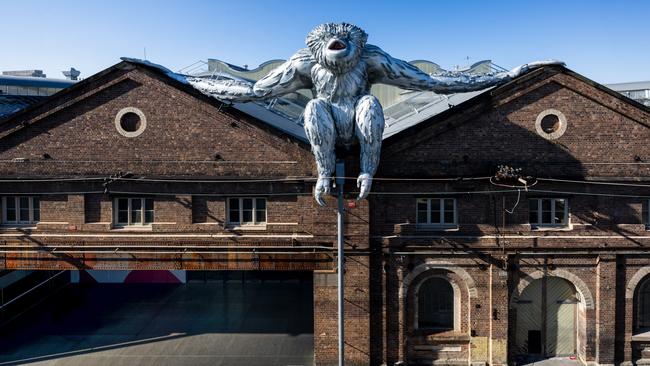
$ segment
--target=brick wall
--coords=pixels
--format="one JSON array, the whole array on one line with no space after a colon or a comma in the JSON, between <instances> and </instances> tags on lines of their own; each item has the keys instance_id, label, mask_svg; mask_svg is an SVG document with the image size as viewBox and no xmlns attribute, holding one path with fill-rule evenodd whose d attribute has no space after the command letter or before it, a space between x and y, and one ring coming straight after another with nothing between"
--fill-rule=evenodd
<instances>
[{"instance_id":1,"label":"brick wall","mask_svg":"<svg viewBox=\"0 0 650 366\"><path fill-rule=\"evenodd\" d=\"M648 180L650 114L619 99L573 73L549 67L519 79L386 140L381 163L370 199L345 209L346 273L346 355L349 365L375 365L422 360L440 363L507 364L518 360L513 341L517 326L517 297L527 284L545 275L559 276L573 285L579 295L576 353L587 362L609 364L639 360L643 343L634 325L635 297L629 283L641 283L650 260L645 251L650 242L645 226L649 190L643 187L602 186L537 179L607 180L611 182ZM86 80L62 96L0 125L0 174L5 178L53 178L55 182L0 182L2 192L41 193L41 222L34 228L4 228L5 244L17 250L0 258L0 268L173 269L214 269L314 270L315 358L318 366L336 363L336 292L333 248L336 242L336 201L328 196L328 207L318 207L311 196L312 181L299 178L315 176L310 147L248 116L188 90L147 69L126 63ZM453 332L440 334L416 329L413 325L415 286L430 274L446 277L459 288L460 327ZM459 225L444 231L416 226L416 198L438 196L441 191L456 199ZM116 229L113 224L113 199L122 196L153 197L156 222L146 230ZM103 247L128 246L192 246L236 248L219 252L133 255L123 252L74 254L25 251L35 246L63 249L66 245ZM536 230L528 223L528 198L559 197L568 199L571 227ZM267 225L248 230L226 224L226 198L259 195L267 198ZM137 107L147 116L147 128L139 137L127 138L117 132L114 123L115 114L124 107ZM539 113L551 108L561 111L567 118L567 132L555 141L538 136L534 123ZM512 165L531 177L529 190L492 185L488 179L500 164ZM359 168L355 150L346 159L347 176L354 176ZM241 253L251 247L272 247L289 254ZM420 178L449 178L445 181L424 181ZM353 192L357 189L349 182L344 191ZM265 182L240 182L263 178ZM396 182L380 178L403 178Z\"/></svg>"}]
</instances>

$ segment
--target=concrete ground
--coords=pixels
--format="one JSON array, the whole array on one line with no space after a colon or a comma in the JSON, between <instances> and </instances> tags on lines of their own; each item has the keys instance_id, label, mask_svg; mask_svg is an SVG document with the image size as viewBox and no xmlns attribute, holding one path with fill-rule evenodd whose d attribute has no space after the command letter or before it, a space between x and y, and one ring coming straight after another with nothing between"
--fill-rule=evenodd
<instances>
[{"instance_id":1,"label":"concrete ground","mask_svg":"<svg viewBox=\"0 0 650 366\"><path fill-rule=\"evenodd\" d=\"M567 357L559 357L555 358L551 358L532 362L523 364L522 366L580 366L584 364L578 360L572 360Z\"/></svg>"},{"instance_id":2,"label":"concrete ground","mask_svg":"<svg viewBox=\"0 0 650 366\"><path fill-rule=\"evenodd\" d=\"M269 283L203 283L180 285L132 284L72 285L23 315L0 334L0 365L30 364L35 365L240 365L313 365L313 295L311 282L288 282L273 281Z\"/></svg>"}]
</instances>

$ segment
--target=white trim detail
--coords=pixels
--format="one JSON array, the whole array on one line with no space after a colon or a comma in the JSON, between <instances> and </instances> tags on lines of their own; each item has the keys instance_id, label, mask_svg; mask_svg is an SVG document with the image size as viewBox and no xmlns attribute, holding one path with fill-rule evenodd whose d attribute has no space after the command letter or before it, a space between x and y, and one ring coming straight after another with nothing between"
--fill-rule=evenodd
<instances>
[{"instance_id":1,"label":"white trim detail","mask_svg":"<svg viewBox=\"0 0 650 366\"><path fill-rule=\"evenodd\" d=\"M626 288L625 299L633 299L636 288L639 284L646 276L650 274L650 266L646 266L639 269L632 277L628 283Z\"/></svg>"},{"instance_id":2,"label":"white trim detail","mask_svg":"<svg viewBox=\"0 0 650 366\"><path fill-rule=\"evenodd\" d=\"M548 109L541 112L537 117L535 123L535 128L537 133L542 137L548 140L553 140L557 139L562 136L565 132L567 128L567 119L563 113L555 109ZM550 115L557 115L560 125L557 131L550 133L545 132L542 128L541 124L544 117Z\"/></svg>"},{"instance_id":3,"label":"white trim detail","mask_svg":"<svg viewBox=\"0 0 650 366\"><path fill-rule=\"evenodd\" d=\"M543 278L545 276L553 276L562 278L572 283L580 295L581 299L584 303L586 309L595 309L595 304L594 299L587 285L576 275L568 271L560 269L544 271L539 270L521 277L517 286L513 291L509 305L511 309L515 308L520 295L528 285L535 280Z\"/></svg>"},{"instance_id":4,"label":"white trim detail","mask_svg":"<svg viewBox=\"0 0 650 366\"><path fill-rule=\"evenodd\" d=\"M419 275L427 271L434 269L443 269L454 273L460 277L465 282L470 298L478 298L478 291L475 282L469 273L457 265L448 262L428 260L424 263L417 266L406 276L404 278L399 291L399 298L403 300L408 292L408 288L413 280Z\"/></svg>"},{"instance_id":5,"label":"white trim detail","mask_svg":"<svg viewBox=\"0 0 650 366\"><path fill-rule=\"evenodd\" d=\"M146 128L147 124L146 116L140 109L133 107L126 107L118 111L114 120L115 126L118 132L122 135L126 137L136 137L143 133ZM123 116L128 113L133 113L137 115L140 119L140 124L139 128L135 131L130 132L123 129L121 125L121 120Z\"/></svg>"}]
</instances>

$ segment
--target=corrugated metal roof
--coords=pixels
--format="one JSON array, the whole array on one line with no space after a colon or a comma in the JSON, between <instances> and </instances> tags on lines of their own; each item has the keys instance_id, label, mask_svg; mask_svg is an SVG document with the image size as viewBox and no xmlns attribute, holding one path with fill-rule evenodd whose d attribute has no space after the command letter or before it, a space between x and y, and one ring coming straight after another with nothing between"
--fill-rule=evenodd
<instances>
[{"instance_id":1,"label":"corrugated metal roof","mask_svg":"<svg viewBox=\"0 0 650 366\"><path fill-rule=\"evenodd\" d=\"M75 83L76 81L61 79L55 79L35 77L24 77L4 75L0 75L0 85L20 86L29 87L27 86L35 87L58 88L65 88Z\"/></svg>"},{"instance_id":2,"label":"corrugated metal roof","mask_svg":"<svg viewBox=\"0 0 650 366\"><path fill-rule=\"evenodd\" d=\"M42 100L47 97L39 96L22 96L4 95L0 95L0 120L1 120L18 111Z\"/></svg>"}]
</instances>

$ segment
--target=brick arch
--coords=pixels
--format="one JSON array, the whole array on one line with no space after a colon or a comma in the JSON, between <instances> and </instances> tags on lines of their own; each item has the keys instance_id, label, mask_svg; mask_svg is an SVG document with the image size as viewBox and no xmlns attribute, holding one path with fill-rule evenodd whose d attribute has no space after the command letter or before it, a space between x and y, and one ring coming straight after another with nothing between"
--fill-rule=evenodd
<instances>
[{"instance_id":1,"label":"brick arch","mask_svg":"<svg viewBox=\"0 0 650 366\"><path fill-rule=\"evenodd\" d=\"M461 278L467 287L470 298L478 298L478 291L475 282L469 273L459 266L452 263L440 261L426 261L426 262L415 267L403 280L399 292L399 297L403 299L407 295L409 287L415 278L424 272L436 269L446 270L452 272Z\"/></svg>"},{"instance_id":2,"label":"brick arch","mask_svg":"<svg viewBox=\"0 0 650 366\"><path fill-rule=\"evenodd\" d=\"M637 287L640 283L646 276L650 274L650 266L646 266L639 269L633 276L627 284L625 298L628 299L632 299Z\"/></svg>"},{"instance_id":3,"label":"brick arch","mask_svg":"<svg viewBox=\"0 0 650 366\"><path fill-rule=\"evenodd\" d=\"M555 270L547 271L546 272L539 270L526 275L519 280L519 284L513 291L510 298L510 308L514 308L519 297L525 288L533 281L541 278L545 276L553 276L562 278L572 283L583 300L586 309L595 309L595 303L592 295L587 285L576 275L568 271L560 269Z\"/></svg>"}]
</instances>

